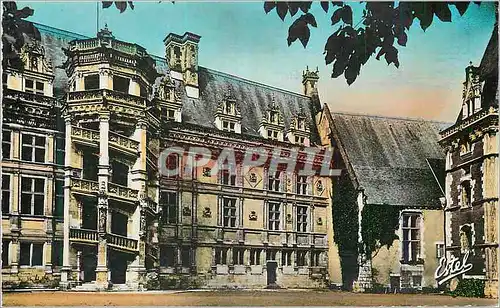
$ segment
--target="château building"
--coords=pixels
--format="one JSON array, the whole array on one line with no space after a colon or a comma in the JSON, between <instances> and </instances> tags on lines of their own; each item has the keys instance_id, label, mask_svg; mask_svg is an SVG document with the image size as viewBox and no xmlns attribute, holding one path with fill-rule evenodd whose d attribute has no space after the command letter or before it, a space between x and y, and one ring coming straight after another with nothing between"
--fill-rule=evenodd
<instances>
[{"instance_id":1,"label":"ch\u00e2teau building","mask_svg":"<svg viewBox=\"0 0 500 308\"><path fill-rule=\"evenodd\" d=\"M198 47L200 36L188 32L183 35L170 34L164 39L165 57L151 55L139 45L118 40L107 27L91 38L35 23L41 34L41 40L28 43L23 51L24 70L6 69L3 76L2 179L2 274L4 287L60 286L80 290L116 288L126 289L192 287L319 287L341 282L338 254L333 240L331 190L331 178L322 175L300 176L296 169L280 166L275 170L268 165L250 167L243 165L243 152L255 148L290 151L313 147L321 151L315 158L300 156L297 164L311 163L318 167L327 156L315 126L315 114L321 109L316 87L318 72L306 70L303 75L304 94L294 93L203 67L198 65ZM192 147L204 147L216 156L228 149L236 150L236 158L228 170L215 168L214 161L198 167ZM178 152L165 155L163 150L176 148ZM176 168L180 173L168 173Z\"/></svg>"},{"instance_id":2,"label":"ch\u00e2teau building","mask_svg":"<svg viewBox=\"0 0 500 308\"><path fill-rule=\"evenodd\" d=\"M440 130L445 123L417 119L399 118L331 112L326 104L322 113L318 115L318 128L323 144L327 144L333 148L333 160L336 168L342 170L342 175L333 178L334 233L342 243L336 242L339 246L339 254L342 266L343 285L357 291L369 289L377 286L393 292L419 290L425 287L437 287L434 272L439 264L440 257L444 254L443 213L440 200L444 195L444 178L442 170L444 163L444 156L438 143ZM390 216L391 210L378 218L384 222L393 221L389 232L394 232L394 239L389 247L385 246L379 247L368 256L360 247L367 244L362 234L364 228L385 228L382 223L372 220L364 220L373 217L373 212L380 212L391 207L395 217Z\"/></svg>"},{"instance_id":3,"label":"ch\u00e2teau building","mask_svg":"<svg viewBox=\"0 0 500 308\"><path fill-rule=\"evenodd\" d=\"M466 279L480 279L485 281L485 296L498 298L498 244L498 190L499 184L498 139L498 30L497 24L478 68L471 64L466 68L462 99L462 106L455 123L442 131L440 143L446 153L446 250L448 256L454 256L461 259L468 253L468 263L472 264L472 269L459 278Z\"/></svg>"}]
</instances>

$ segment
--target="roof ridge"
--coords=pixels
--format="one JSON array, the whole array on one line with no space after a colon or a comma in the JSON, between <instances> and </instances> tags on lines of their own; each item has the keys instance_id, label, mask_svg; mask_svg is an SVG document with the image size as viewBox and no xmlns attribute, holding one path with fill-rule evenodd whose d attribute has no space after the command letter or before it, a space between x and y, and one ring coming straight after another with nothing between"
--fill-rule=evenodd
<instances>
[{"instance_id":1,"label":"roof ridge","mask_svg":"<svg viewBox=\"0 0 500 308\"><path fill-rule=\"evenodd\" d=\"M72 36L76 39L87 39L91 38L91 37L74 32L58 28L44 24L32 21L28 21L33 24L37 27L37 29L47 32L50 32L56 34L63 34L67 36Z\"/></svg>"},{"instance_id":2,"label":"roof ridge","mask_svg":"<svg viewBox=\"0 0 500 308\"><path fill-rule=\"evenodd\" d=\"M217 74L221 76L235 79L244 82L259 86L266 88L270 90L276 90L281 92L286 93L297 96L297 97L309 99L310 97L307 96L299 93L287 90L280 88L255 81L245 78L228 73L223 72L213 69L208 68L203 66L198 66L199 69L203 69L210 72L210 73Z\"/></svg>"},{"instance_id":3,"label":"roof ridge","mask_svg":"<svg viewBox=\"0 0 500 308\"><path fill-rule=\"evenodd\" d=\"M336 115L358 116L362 117L366 117L384 119L404 120L411 121L420 121L433 123L440 124L453 124L453 122L449 122L433 120L426 119L422 118L412 117L406 117L390 116L378 115L361 113L349 112L335 112L331 111L331 114Z\"/></svg>"}]
</instances>

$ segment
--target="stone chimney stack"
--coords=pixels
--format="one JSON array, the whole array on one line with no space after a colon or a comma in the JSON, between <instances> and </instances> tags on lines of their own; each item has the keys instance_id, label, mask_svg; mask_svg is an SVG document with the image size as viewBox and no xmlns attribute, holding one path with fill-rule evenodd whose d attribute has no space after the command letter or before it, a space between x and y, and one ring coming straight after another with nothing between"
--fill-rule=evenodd
<instances>
[{"instance_id":1,"label":"stone chimney stack","mask_svg":"<svg viewBox=\"0 0 500 308\"><path fill-rule=\"evenodd\" d=\"M315 71L309 71L308 67L306 67L306 69L303 73L303 81L302 79L303 89L304 95L311 97L313 93L317 93L317 91L316 84L319 79L319 71L317 67Z\"/></svg>"},{"instance_id":2,"label":"stone chimney stack","mask_svg":"<svg viewBox=\"0 0 500 308\"><path fill-rule=\"evenodd\" d=\"M170 70L172 78L183 81L186 88L187 96L194 98L199 98L198 77L198 44L201 37L195 34L188 32L181 36L173 33L168 34L164 41L166 49L166 60Z\"/></svg>"}]
</instances>

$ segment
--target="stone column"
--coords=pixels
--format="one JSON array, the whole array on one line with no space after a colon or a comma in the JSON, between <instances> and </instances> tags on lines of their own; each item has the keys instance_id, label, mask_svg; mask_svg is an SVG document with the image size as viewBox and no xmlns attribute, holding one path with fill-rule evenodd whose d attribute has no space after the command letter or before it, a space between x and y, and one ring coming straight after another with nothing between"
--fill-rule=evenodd
<instances>
[{"instance_id":1,"label":"stone column","mask_svg":"<svg viewBox=\"0 0 500 308\"><path fill-rule=\"evenodd\" d=\"M98 180L100 189L98 197L98 230L99 234L96 276L96 284L98 288L107 288L108 284L107 248L106 234L108 231L107 221L108 211L108 195L109 167L109 130L109 113L101 113L99 116L99 130L100 134L99 153Z\"/></svg>"},{"instance_id":2,"label":"stone column","mask_svg":"<svg viewBox=\"0 0 500 308\"><path fill-rule=\"evenodd\" d=\"M11 269L11 273L16 274L18 273L19 259L19 242L17 237L12 239L10 246L10 259Z\"/></svg>"},{"instance_id":3,"label":"stone column","mask_svg":"<svg viewBox=\"0 0 500 308\"><path fill-rule=\"evenodd\" d=\"M138 149L139 153L138 157L131 171L131 188L139 191L137 205L133 214L131 227L128 231L128 237L133 238L138 240L138 249L139 251L134 260L129 266L127 270L126 277L127 284L132 287L138 289L144 280L145 274L145 243L147 231L146 220L144 209L147 202L147 174L146 169L147 125L143 119L139 119L136 128L131 138L139 143Z\"/></svg>"},{"instance_id":4,"label":"stone column","mask_svg":"<svg viewBox=\"0 0 500 308\"><path fill-rule=\"evenodd\" d=\"M63 234L63 265L61 269L61 287L67 288L69 283L71 271L70 260L70 241L69 237L70 233L70 224L71 216L70 212L71 200L71 169L72 147L71 132L72 134L71 119L67 114L65 117L65 164L64 171L65 169L64 182L64 211Z\"/></svg>"}]
</instances>

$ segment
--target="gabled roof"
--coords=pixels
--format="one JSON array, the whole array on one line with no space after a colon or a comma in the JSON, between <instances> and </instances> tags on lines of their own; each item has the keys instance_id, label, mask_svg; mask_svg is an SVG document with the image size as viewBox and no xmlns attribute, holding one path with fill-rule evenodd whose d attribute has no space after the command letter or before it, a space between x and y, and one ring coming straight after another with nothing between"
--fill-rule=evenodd
<instances>
[{"instance_id":1,"label":"gabled roof","mask_svg":"<svg viewBox=\"0 0 500 308\"><path fill-rule=\"evenodd\" d=\"M282 113L285 123L285 128L289 127L291 119L302 108L306 115L311 128L311 141L317 140L317 134L314 128L314 119L311 98L303 95L245 79L211 69L199 66L199 98L191 98L187 96L185 89L179 81L174 80L183 102L182 118L185 122L215 129L214 119L218 103L223 99L228 90L234 95L241 109L242 119L242 133L257 136L260 122L268 106L273 100ZM66 60L62 47L67 47L69 42L76 39L85 39L89 37L35 23L41 34L41 39L46 51L46 55L54 65L55 71L54 92L56 96L62 97L68 87L67 82L68 78L63 68L57 68ZM152 55L153 60L155 60L157 71L162 74L169 74L169 69L164 57Z\"/></svg>"},{"instance_id":2,"label":"gabled roof","mask_svg":"<svg viewBox=\"0 0 500 308\"><path fill-rule=\"evenodd\" d=\"M440 207L439 200L442 192L427 160L431 160L433 167L440 163L435 160L444 160L444 155L441 148L438 144L439 131L446 123L414 119L397 118L341 113L331 113L331 124L333 136L336 144L341 148L342 158L350 171L350 175L357 189L363 189L369 204L390 204L408 207Z\"/></svg>"}]
</instances>

